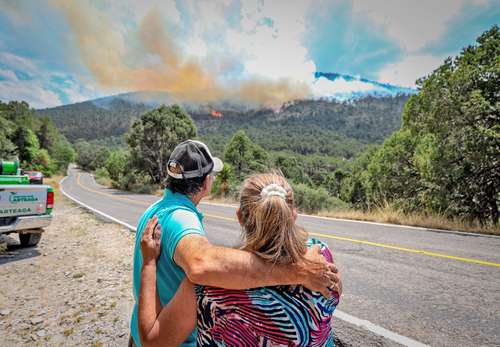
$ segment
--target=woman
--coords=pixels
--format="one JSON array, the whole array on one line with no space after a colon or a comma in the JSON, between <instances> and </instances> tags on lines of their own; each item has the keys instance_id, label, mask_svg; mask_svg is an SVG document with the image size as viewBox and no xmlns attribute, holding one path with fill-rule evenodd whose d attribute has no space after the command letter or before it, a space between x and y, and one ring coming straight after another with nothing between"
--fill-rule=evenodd
<instances>
[{"instance_id":1,"label":"woman","mask_svg":"<svg viewBox=\"0 0 500 347\"><path fill-rule=\"evenodd\" d=\"M161 308L156 290L156 260L159 254L160 232L154 221L147 226L140 242L144 261L139 299L139 329L143 346L175 346L181 344L194 328L198 329L197 346L334 346L331 319L339 299L339 294L333 291L330 299L300 286L283 286L258 288L243 290L232 290L194 285L185 279L168 305ZM243 249L253 252L268 261L270 265L295 263L303 260L308 247L321 247L322 254L331 262L333 257L326 245L318 241L307 238L307 233L295 224L297 216L292 189L283 176L273 173L253 175L243 183L237 216L243 231Z\"/></svg>"}]
</instances>

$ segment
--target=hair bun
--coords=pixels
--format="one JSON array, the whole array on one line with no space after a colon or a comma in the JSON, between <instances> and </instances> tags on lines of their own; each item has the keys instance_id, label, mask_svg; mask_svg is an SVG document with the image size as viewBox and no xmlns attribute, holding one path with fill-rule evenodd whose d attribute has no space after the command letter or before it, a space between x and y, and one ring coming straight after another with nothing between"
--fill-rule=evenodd
<instances>
[{"instance_id":1,"label":"hair bun","mask_svg":"<svg viewBox=\"0 0 500 347\"><path fill-rule=\"evenodd\" d=\"M278 196L284 199L286 199L287 191L281 186L277 184L273 183L264 187L261 192L261 198L265 199L266 198L272 196Z\"/></svg>"}]
</instances>

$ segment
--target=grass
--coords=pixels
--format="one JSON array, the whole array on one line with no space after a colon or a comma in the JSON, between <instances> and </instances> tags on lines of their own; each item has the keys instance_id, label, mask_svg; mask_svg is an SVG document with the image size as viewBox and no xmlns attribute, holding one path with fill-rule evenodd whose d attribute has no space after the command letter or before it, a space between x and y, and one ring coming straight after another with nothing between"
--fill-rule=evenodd
<instances>
[{"instance_id":1,"label":"grass","mask_svg":"<svg viewBox=\"0 0 500 347\"><path fill-rule=\"evenodd\" d=\"M59 181L64 177L60 175L54 175L48 178L44 178L43 184L52 186L54 189L54 197L56 201L58 200L61 194L59 190Z\"/></svg>"},{"instance_id":2,"label":"grass","mask_svg":"<svg viewBox=\"0 0 500 347\"><path fill-rule=\"evenodd\" d=\"M95 179L97 183L106 187L111 188L112 186L112 180L110 178L98 176L95 176Z\"/></svg>"},{"instance_id":3,"label":"grass","mask_svg":"<svg viewBox=\"0 0 500 347\"><path fill-rule=\"evenodd\" d=\"M353 209L345 210L323 211L318 214L321 216L353 220L368 221L393 224L406 225L434 229L452 230L477 233L500 235L500 226L488 225L482 226L478 223L466 221L461 219L450 219L440 215L430 214L420 214L416 213L410 214L405 214L388 206L381 208L368 211L355 210Z\"/></svg>"}]
</instances>

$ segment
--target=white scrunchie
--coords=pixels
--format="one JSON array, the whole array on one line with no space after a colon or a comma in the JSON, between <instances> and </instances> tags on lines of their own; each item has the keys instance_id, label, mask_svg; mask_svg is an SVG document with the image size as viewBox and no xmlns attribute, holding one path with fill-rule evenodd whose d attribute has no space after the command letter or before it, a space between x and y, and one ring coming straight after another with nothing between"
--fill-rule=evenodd
<instances>
[{"instance_id":1,"label":"white scrunchie","mask_svg":"<svg viewBox=\"0 0 500 347\"><path fill-rule=\"evenodd\" d=\"M278 196L286 200L286 196L287 192L282 186L273 183L266 186L262 189L261 194L261 198L265 199L266 198L272 196Z\"/></svg>"}]
</instances>

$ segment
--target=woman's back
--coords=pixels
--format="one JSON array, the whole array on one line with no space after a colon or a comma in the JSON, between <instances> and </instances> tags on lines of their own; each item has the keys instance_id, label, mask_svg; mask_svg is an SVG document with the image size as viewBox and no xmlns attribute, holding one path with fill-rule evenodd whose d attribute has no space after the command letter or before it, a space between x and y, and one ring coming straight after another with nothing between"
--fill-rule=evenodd
<instances>
[{"instance_id":1,"label":"woman's back","mask_svg":"<svg viewBox=\"0 0 500 347\"><path fill-rule=\"evenodd\" d=\"M198 314L198 346L334 346L331 322L333 312L338 304L338 296L335 292L329 299L316 292L312 292L300 286L287 286L269 287L241 290L230 290L211 287L195 286ZM326 245L314 240L308 240L308 246L319 243L322 245L322 253L328 261L332 261L332 255Z\"/></svg>"}]
</instances>

